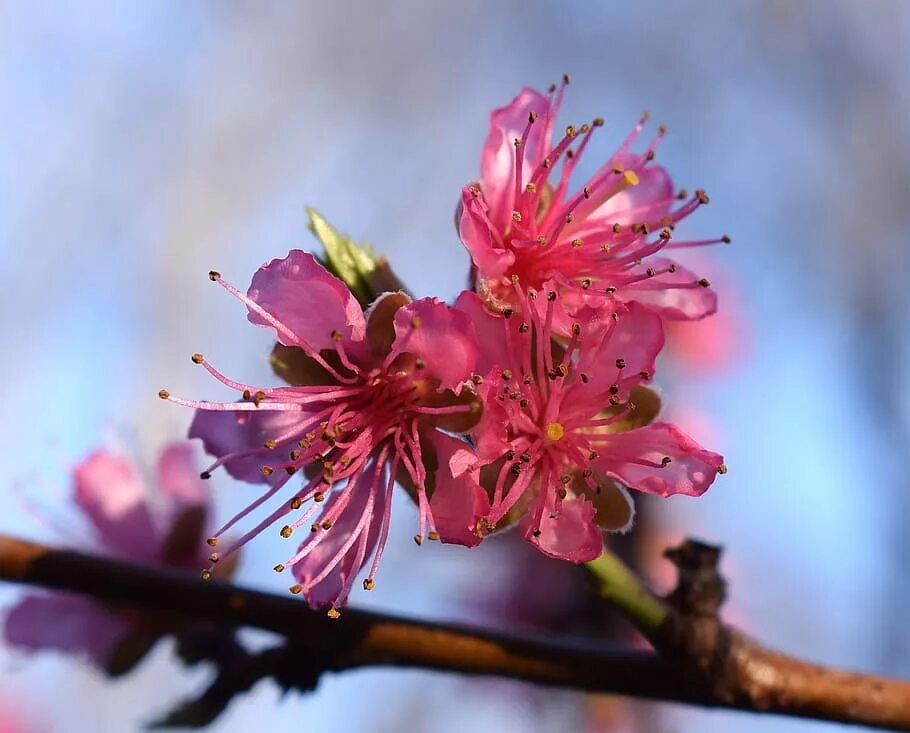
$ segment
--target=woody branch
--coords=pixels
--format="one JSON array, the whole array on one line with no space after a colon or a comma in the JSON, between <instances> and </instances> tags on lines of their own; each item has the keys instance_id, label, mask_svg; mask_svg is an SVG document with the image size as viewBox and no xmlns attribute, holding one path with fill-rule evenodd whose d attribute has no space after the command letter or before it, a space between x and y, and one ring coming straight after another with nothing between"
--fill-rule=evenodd
<instances>
[{"instance_id":1,"label":"woody branch","mask_svg":"<svg viewBox=\"0 0 910 733\"><path fill-rule=\"evenodd\" d=\"M844 671L808 663L768 649L718 620L717 610L723 599L723 581L716 572L717 549L689 542L668 554L680 570L680 586L666 601L644 593L641 587L619 591L619 605L650 637L658 652L621 652L588 640L558 641L489 631L460 625L413 620L351 609L334 621L292 599L215 582L204 582L178 571L148 567L51 547L0 535L0 579L85 594L107 602L138 607L165 618L172 631L197 620L224 627L256 627L284 635L290 649L307 648L306 663L296 654L297 671L277 649L262 657L242 689L264 677L279 677L286 686L311 687L322 672L377 666L413 667L475 675L494 675L538 684L714 707L826 720L885 729L910 731L910 682ZM602 595L609 598L617 594L593 568Z\"/></svg>"}]
</instances>

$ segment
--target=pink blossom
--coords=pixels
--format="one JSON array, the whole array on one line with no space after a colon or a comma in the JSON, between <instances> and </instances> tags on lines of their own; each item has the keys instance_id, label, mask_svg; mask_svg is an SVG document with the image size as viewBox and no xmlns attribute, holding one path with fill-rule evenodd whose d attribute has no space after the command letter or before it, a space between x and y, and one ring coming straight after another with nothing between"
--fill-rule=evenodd
<instances>
[{"instance_id":1,"label":"pink blossom","mask_svg":"<svg viewBox=\"0 0 910 733\"><path fill-rule=\"evenodd\" d=\"M648 119L644 115L613 155L578 189L570 193L569 181L595 130L603 125L601 117L577 127L569 125L561 139L554 143L554 130L566 83L557 90L552 86L547 96L527 87L509 105L492 111L490 131L483 149L481 181L464 188L457 223L461 239L472 256L477 290L492 308L500 309L515 304L510 278L517 275L525 286L541 288L544 281L553 280L570 313L585 304L614 306L638 301L672 320L696 320L716 311L716 298L707 281L662 255L664 250L730 241L726 236L716 240L676 242L670 238L677 223L709 200L704 191L676 193L667 170L651 162L665 131L663 126L643 154L630 151Z\"/></svg>"},{"instance_id":2,"label":"pink blossom","mask_svg":"<svg viewBox=\"0 0 910 733\"><path fill-rule=\"evenodd\" d=\"M303 527L306 535L297 552L274 568L279 572L292 567L297 582L291 592L302 593L313 607L329 606L333 618L346 602L358 571L373 557L363 588L370 589L388 536L393 486L397 478L413 490L419 506L418 545L425 538L466 545L479 542L472 530L475 515L483 512L484 493L469 480L453 477L448 462L466 443L438 429L463 432L477 421L480 405L470 388L463 388L474 368L478 348L470 318L434 299L413 300L401 293L383 295L365 315L346 286L322 267L312 255L296 250L259 268L246 296L214 273L210 275L247 306L251 323L274 329L279 343L273 354L273 367L291 385L274 388L240 384L222 375L200 355L194 356L215 378L238 393L239 401L224 403L163 398L198 409L190 431L217 460L203 475L222 464L231 475L248 482L267 484L267 490L212 537L210 545L229 528L284 490L280 505L224 551L228 555L270 525L281 523L280 536L287 538ZM284 489L298 471L305 475L302 484Z\"/></svg>"},{"instance_id":3,"label":"pink blossom","mask_svg":"<svg viewBox=\"0 0 910 733\"><path fill-rule=\"evenodd\" d=\"M159 457L154 484L147 485L128 460L99 449L75 467L73 474L73 502L93 527L100 552L135 562L184 568L196 568L204 557L205 522L209 511L209 493L194 464L192 446L188 443L176 443L167 447ZM30 650L51 649L84 655L96 665L113 673L121 672L138 662L157 637L144 627L142 618L132 611L110 607L88 598L64 593L26 594L7 614L4 627L6 639L11 645Z\"/></svg>"},{"instance_id":4,"label":"pink blossom","mask_svg":"<svg viewBox=\"0 0 910 733\"><path fill-rule=\"evenodd\" d=\"M513 302L520 305L520 313L507 309L502 316L490 314L477 294L463 292L455 307L470 316L485 348L478 359L479 391L485 402L484 415L472 434L477 452L464 451L452 468L484 485L490 493L491 508L480 527L495 528L521 520L523 535L547 555L576 562L592 561L602 550L601 530L624 531L631 525L634 512L626 487L664 497L674 494L699 495L707 490L718 472L725 472L721 455L705 450L671 424L655 422L635 400L645 401L649 394L640 386L651 379L655 359L663 344L661 320L656 313L633 301L605 317L602 309L581 308L570 328L571 337L564 348L553 341L553 323L561 319L555 284L549 281L540 294L515 282Z\"/></svg>"}]
</instances>

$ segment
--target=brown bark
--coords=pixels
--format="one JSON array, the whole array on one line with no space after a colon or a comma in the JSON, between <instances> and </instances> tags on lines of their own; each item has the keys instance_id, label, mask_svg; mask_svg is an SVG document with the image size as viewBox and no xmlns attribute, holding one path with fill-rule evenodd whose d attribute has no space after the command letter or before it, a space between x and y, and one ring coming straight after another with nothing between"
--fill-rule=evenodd
<instances>
[{"instance_id":1,"label":"brown bark","mask_svg":"<svg viewBox=\"0 0 910 733\"><path fill-rule=\"evenodd\" d=\"M910 682L841 671L807 663L769 650L723 624L678 617L666 628L667 655L645 652L619 652L585 640L551 640L500 633L457 625L410 620L382 614L347 609L337 621L312 611L298 599L252 591L166 569L133 565L117 560L50 548L11 537L0 536L0 579L91 595L104 601L140 607L159 616L176 631L188 622L202 620L224 626L251 626L278 632L309 653L297 655L301 666L317 667L300 671L301 676L368 666L414 667L476 675L490 675L593 692L603 692L700 705L772 713L910 731Z\"/></svg>"}]
</instances>

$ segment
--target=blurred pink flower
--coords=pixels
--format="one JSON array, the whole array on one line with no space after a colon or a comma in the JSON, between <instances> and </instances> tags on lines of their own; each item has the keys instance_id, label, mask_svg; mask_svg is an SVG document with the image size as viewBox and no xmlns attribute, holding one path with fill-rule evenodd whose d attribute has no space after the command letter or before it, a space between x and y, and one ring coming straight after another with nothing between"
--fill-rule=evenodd
<instances>
[{"instance_id":1,"label":"blurred pink flower","mask_svg":"<svg viewBox=\"0 0 910 733\"><path fill-rule=\"evenodd\" d=\"M204 558L205 524L209 510L209 493L194 463L192 446L188 443L176 443L167 447L159 457L154 483L146 486L128 460L99 449L74 468L74 503L94 528L100 552L135 562L184 568L197 568ZM86 656L95 665L112 673L121 672L138 662L157 637L142 626L142 619L137 613L108 606L86 597L61 593L25 595L6 615L4 630L7 641L14 646L29 650L50 649Z\"/></svg>"},{"instance_id":2,"label":"blurred pink flower","mask_svg":"<svg viewBox=\"0 0 910 733\"><path fill-rule=\"evenodd\" d=\"M564 349L554 344L552 324L564 317L553 283L545 283L545 297L515 284L513 302L520 304L520 315L508 310L502 315L492 315L475 293L462 293L455 307L471 317L483 348L476 368L483 377L478 389L485 402L483 418L473 432L477 453L462 449L450 463L456 474L474 477L490 490L491 508L483 524L490 528L520 520L525 538L547 555L575 562L591 561L602 552L601 529L624 532L631 524L634 512L629 493L610 478L637 490L665 497L674 494L701 495L724 469L721 456L704 449L672 425L644 420L633 405L633 392L652 377L654 361L663 344L660 316L633 301L606 317L602 309L581 309L570 327L571 337Z\"/></svg>"},{"instance_id":3,"label":"blurred pink flower","mask_svg":"<svg viewBox=\"0 0 910 733\"><path fill-rule=\"evenodd\" d=\"M569 180L595 129L604 124L600 117L579 127L569 126L561 140L553 144L553 132L566 83L557 90L554 85L547 96L527 87L507 106L492 111L490 131L483 149L481 182L464 188L457 223L462 240L472 256L478 292L497 310L515 304L510 278L517 275L526 286L541 287L545 280L553 280L570 312L583 305L641 302L672 320L696 320L716 311L716 298L707 281L659 254L663 250L712 244L729 238L671 243L671 234L677 223L709 200L703 191L675 193L667 170L650 162L666 130L662 128L643 154L630 152L647 119L644 115L619 148L576 193L569 195ZM553 176L560 158L563 164L558 179Z\"/></svg>"},{"instance_id":4,"label":"blurred pink flower","mask_svg":"<svg viewBox=\"0 0 910 733\"><path fill-rule=\"evenodd\" d=\"M238 383L222 375L199 354L193 359L242 397L239 402L217 403L166 398L198 409L189 434L203 440L206 450L218 459L203 475L220 465L241 481L268 483L268 489L213 536L212 540L279 492L299 469L305 473L303 487L290 490L291 497L225 551L225 557L263 530L311 501L300 517L280 528L283 538L304 526L307 534L296 553L275 568L279 572L292 566L297 582L291 592L302 593L313 607L329 606L332 617L345 604L358 571L374 556L363 587L371 589L389 530L392 490L397 477L412 489L419 506L418 544L426 537L469 546L479 541L471 530L476 504L484 501L483 493L467 480L451 476L448 461L466 443L436 428L462 433L476 421L480 406L470 388L461 388L473 371L478 347L469 317L432 298L413 301L402 293L384 294L365 315L346 285L323 268L312 255L294 249L285 259L274 260L257 270L246 296L212 272L211 276L247 306L251 323L274 329L279 343L273 354L273 367L291 386L262 388Z\"/></svg>"}]
</instances>

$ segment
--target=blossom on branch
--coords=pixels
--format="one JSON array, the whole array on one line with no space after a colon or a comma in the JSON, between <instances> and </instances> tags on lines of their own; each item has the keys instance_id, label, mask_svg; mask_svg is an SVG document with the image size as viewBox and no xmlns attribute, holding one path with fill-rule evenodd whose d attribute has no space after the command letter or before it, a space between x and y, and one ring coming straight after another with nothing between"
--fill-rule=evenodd
<instances>
[{"instance_id":1,"label":"blossom on branch","mask_svg":"<svg viewBox=\"0 0 910 733\"><path fill-rule=\"evenodd\" d=\"M653 163L656 148L666 133L663 127L642 154L631 151L648 118L645 114L612 156L578 190L570 189L570 178L596 129L605 124L600 117L578 127L569 124L560 140L554 142L554 131L568 76L558 90L553 86L546 95L526 87L511 103L492 112L490 131L483 149L481 180L464 188L456 221L461 239L472 256L476 289L495 310L516 305L510 277L518 276L526 287L541 288L545 281L552 280L570 314L586 304L613 307L632 302L643 303L671 321L700 319L716 311L716 298L708 281L665 257L663 251L730 241L727 236L711 240L677 242L671 238L678 222L709 201L705 191L675 192L668 171Z\"/></svg>"},{"instance_id":2,"label":"blossom on branch","mask_svg":"<svg viewBox=\"0 0 910 733\"><path fill-rule=\"evenodd\" d=\"M197 567L204 559L210 498L207 486L199 477L191 444L182 442L170 445L161 452L152 483L143 481L135 467L124 458L99 449L75 467L73 474L73 503L94 528L99 552L135 562L188 569ZM105 605L89 598L65 593L27 594L6 615L4 630L7 643L26 650L52 649L82 655L111 675L126 672L139 662L161 634L136 610Z\"/></svg>"},{"instance_id":3,"label":"blossom on branch","mask_svg":"<svg viewBox=\"0 0 910 733\"><path fill-rule=\"evenodd\" d=\"M162 398L198 409L188 435L200 439L216 460L203 475L222 465L236 479L267 485L264 492L208 540L214 546L221 534L274 497L280 497L280 505L224 551L222 559L268 527L278 523L281 537L289 538L300 530L306 534L297 551L274 569L292 569L296 580L290 591L302 594L313 607L328 607L333 618L346 602L358 572L373 558L362 587L371 589L388 535L394 482L399 478L414 490L419 509L418 545L426 538L469 546L479 542L472 522L485 511L485 495L471 480L452 476L448 462L466 443L450 434L468 431L479 419L481 406L469 382L479 350L470 318L435 299L412 300L403 293L385 293L365 313L345 284L327 272L311 255L295 249L285 258L274 260L257 270L245 295L213 272L209 276L246 304L252 324L274 329L278 342L272 357L273 368L289 385L273 388L241 384L223 375L198 353L192 359L237 393L239 400L227 403L177 399L162 391Z\"/></svg>"},{"instance_id":4,"label":"blossom on branch","mask_svg":"<svg viewBox=\"0 0 910 733\"><path fill-rule=\"evenodd\" d=\"M477 452L462 450L452 465L460 475L471 477L488 490L491 511L479 522L479 530L494 530L520 521L524 537L547 555L579 563L592 560L603 551L601 530L624 531L631 526L634 509L625 487L664 497L675 494L700 496L725 469L722 457L703 448L671 424L652 421L659 410L659 398L643 386L653 375L654 361L663 344L661 318L635 301L609 312L585 307L576 312L567 345L555 340L554 323L567 319L553 281L545 282L543 291L523 287L514 277L510 301L520 306L517 311L509 307L501 314L491 314L477 294L465 292L459 297L456 308L471 317L483 348L478 360L478 391L485 403L483 418L472 433Z\"/></svg>"}]
</instances>

